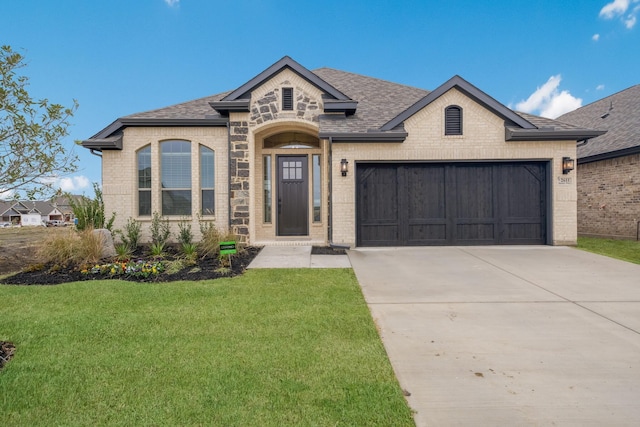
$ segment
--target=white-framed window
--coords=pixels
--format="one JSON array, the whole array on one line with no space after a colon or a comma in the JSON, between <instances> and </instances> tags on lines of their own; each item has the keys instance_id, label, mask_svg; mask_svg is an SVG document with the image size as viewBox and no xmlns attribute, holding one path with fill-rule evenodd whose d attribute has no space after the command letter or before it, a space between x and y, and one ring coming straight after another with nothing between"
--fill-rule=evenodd
<instances>
[{"instance_id":1,"label":"white-framed window","mask_svg":"<svg viewBox=\"0 0 640 427\"><path fill-rule=\"evenodd\" d=\"M170 140L160 142L161 172L161 184L162 216L190 216L192 213L192 200L191 149L191 142L182 140Z\"/></svg>"},{"instance_id":2,"label":"white-framed window","mask_svg":"<svg viewBox=\"0 0 640 427\"><path fill-rule=\"evenodd\" d=\"M137 151L137 165L138 187L138 216L151 216L152 185L151 184L152 169L151 154L151 145L148 145Z\"/></svg>"},{"instance_id":3,"label":"white-framed window","mask_svg":"<svg viewBox=\"0 0 640 427\"><path fill-rule=\"evenodd\" d=\"M201 215L215 215L215 154L213 150L205 146L201 145L199 147L200 173L201 208Z\"/></svg>"}]
</instances>

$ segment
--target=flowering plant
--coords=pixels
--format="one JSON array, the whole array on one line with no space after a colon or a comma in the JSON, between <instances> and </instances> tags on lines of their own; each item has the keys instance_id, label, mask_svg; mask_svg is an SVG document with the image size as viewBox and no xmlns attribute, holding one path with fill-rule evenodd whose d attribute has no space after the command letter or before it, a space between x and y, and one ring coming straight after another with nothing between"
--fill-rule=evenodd
<instances>
[{"instance_id":1,"label":"flowering plant","mask_svg":"<svg viewBox=\"0 0 640 427\"><path fill-rule=\"evenodd\" d=\"M156 275L164 271L165 267L163 261L147 261L139 260L137 261L127 261L103 264L96 264L95 266L81 270L82 274L98 274L112 276L125 276L146 278L152 275Z\"/></svg>"}]
</instances>

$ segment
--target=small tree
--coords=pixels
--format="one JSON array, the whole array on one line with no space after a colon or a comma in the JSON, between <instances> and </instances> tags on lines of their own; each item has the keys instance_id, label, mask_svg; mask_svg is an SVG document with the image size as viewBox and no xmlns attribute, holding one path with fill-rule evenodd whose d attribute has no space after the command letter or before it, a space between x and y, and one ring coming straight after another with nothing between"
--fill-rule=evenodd
<instances>
[{"instance_id":1,"label":"small tree","mask_svg":"<svg viewBox=\"0 0 640 427\"><path fill-rule=\"evenodd\" d=\"M105 218L105 211L102 193L101 189L97 183L93 183L95 197L93 200L83 195L80 201L76 201L68 194L68 199L71 207L77 220L77 230L84 230L89 228L98 229L106 228L111 231L114 223L116 214L115 211L107 221Z\"/></svg>"},{"instance_id":2,"label":"small tree","mask_svg":"<svg viewBox=\"0 0 640 427\"><path fill-rule=\"evenodd\" d=\"M77 157L66 151L60 139L68 135L69 120L78 106L75 100L71 109L58 104L52 104L47 99L33 100L26 89L28 78L17 74L17 70L25 66L24 57L18 53L14 52L10 46L2 45L0 49L0 192L9 192L24 191L29 198L50 194L55 177L76 171Z\"/></svg>"}]
</instances>

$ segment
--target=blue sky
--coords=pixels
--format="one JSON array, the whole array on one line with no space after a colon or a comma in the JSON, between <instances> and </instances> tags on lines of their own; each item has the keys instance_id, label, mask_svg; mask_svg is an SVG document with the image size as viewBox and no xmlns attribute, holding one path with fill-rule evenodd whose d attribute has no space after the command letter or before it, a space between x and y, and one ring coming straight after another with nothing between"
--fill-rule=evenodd
<instances>
[{"instance_id":1,"label":"blue sky","mask_svg":"<svg viewBox=\"0 0 640 427\"><path fill-rule=\"evenodd\" d=\"M71 148L74 140L87 139L119 117L237 88L286 54L308 68L330 67L431 90L457 74L512 109L553 117L640 83L640 0L488 1L446 1L358 0L347 1L269 0L24 0L3 2L0 42L25 55L28 65L22 73L30 78L30 95L70 106L75 98L80 105L65 143ZM91 182L100 182L101 160L78 146L80 170L73 175L59 178L58 185L69 192L92 194Z\"/></svg>"}]
</instances>

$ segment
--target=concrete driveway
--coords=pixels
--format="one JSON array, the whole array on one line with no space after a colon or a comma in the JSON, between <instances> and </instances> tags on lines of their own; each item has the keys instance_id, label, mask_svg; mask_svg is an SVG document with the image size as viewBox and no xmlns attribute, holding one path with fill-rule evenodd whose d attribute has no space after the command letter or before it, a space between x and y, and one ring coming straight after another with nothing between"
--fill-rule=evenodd
<instances>
[{"instance_id":1,"label":"concrete driveway","mask_svg":"<svg viewBox=\"0 0 640 427\"><path fill-rule=\"evenodd\" d=\"M349 251L349 257L402 388L406 390L418 426L490 425L495 426L535 425L606 426L640 426L640 266L565 247L450 247L363 249Z\"/></svg>"}]
</instances>

